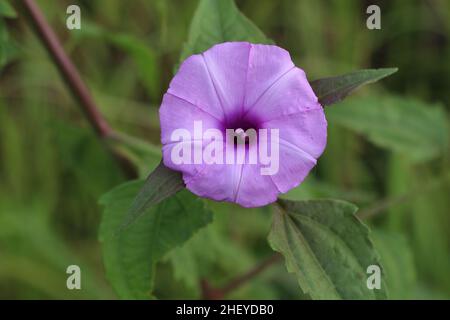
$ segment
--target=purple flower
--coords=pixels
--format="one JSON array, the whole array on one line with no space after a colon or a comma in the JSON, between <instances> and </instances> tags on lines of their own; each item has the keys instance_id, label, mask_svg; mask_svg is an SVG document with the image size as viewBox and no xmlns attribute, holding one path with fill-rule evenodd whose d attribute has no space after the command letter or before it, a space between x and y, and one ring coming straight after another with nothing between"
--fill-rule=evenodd
<instances>
[{"instance_id":1,"label":"purple flower","mask_svg":"<svg viewBox=\"0 0 450 320\"><path fill-rule=\"evenodd\" d=\"M187 188L199 196L221 201L235 202L245 207L256 207L265 205L275 201L279 193L284 193L299 185L315 165L326 144L326 130L327 124L322 107L307 80L304 71L294 66L287 51L277 46L253 44L245 42L229 42L216 45L203 53L192 56L185 60L171 82L160 109L161 139L163 146L163 160L165 165L174 170L181 171ZM238 145L233 149L244 148L247 152L244 163L207 163L198 158L189 163L175 160L173 156L183 147L183 156L191 156L195 158L196 150L205 151L213 140L198 134L194 128L201 122L202 130L215 130L222 133L227 129L237 130L237 135L246 142L243 147ZM277 150L272 144L269 148L272 154L279 152L278 166L275 174L262 174L262 169L267 163L262 164L262 158L258 158L257 163L249 163L249 151L260 148L261 139L256 142L245 138L243 131L253 129L258 132L268 130L267 140L277 136ZM229 143L224 137L215 153L226 154ZM190 136L189 140L174 137L174 133L181 129Z\"/></svg>"}]
</instances>

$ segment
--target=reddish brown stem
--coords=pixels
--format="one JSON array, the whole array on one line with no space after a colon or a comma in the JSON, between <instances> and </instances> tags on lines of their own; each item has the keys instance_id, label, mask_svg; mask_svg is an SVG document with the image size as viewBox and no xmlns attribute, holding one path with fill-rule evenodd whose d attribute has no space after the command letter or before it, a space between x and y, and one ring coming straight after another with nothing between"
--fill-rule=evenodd
<instances>
[{"instance_id":1,"label":"reddish brown stem","mask_svg":"<svg viewBox=\"0 0 450 320\"><path fill-rule=\"evenodd\" d=\"M239 288L253 278L260 274L269 267L278 262L281 261L281 257L279 254L275 254L263 261L247 272L233 279L229 282L222 288L213 288L206 280L202 280L201 284L202 290L202 295L204 299L215 300L223 299L226 295L235 290Z\"/></svg>"},{"instance_id":2,"label":"reddish brown stem","mask_svg":"<svg viewBox=\"0 0 450 320\"><path fill-rule=\"evenodd\" d=\"M100 138L105 138L114 137L114 132L100 113L87 87L82 80L75 66L65 52L57 37L34 0L23 0L23 5L24 9L29 16L34 26L37 33L54 61L72 93L79 102L87 118ZM281 260L281 256L276 254L263 261L252 269L242 275L231 280L228 284L221 288L212 288L206 280L201 282L204 299L222 299L231 292L237 289L261 273L270 266ZM134 177L136 173L126 158L113 151L116 158L130 177Z\"/></svg>"},{"instance_id":3,"label":"reddish brown stem","mask_svg":"<svg viewBox=\"0 0 450 320\"><path fill-rule=\"evenodd\" d=\"M82 80L75 66L65 52L55 33L46 20L43 14L34 0L23 0L22 4L24 9L34 26L36 31L56 65L70 90L79 103L88 120L94 129L98 136L102 139L114 137L114 132L100 113L87 87ZM123 170L127 177L132 178L137 177L136 168L129 160L116 150L110 149L113 155Z\"/></svg>"},{"instance_id":4,"label":"reddish brown stem","mask_svg":"<svg viewBox=\"0 0 450 320\"><path fill-rule=\"evenodd\" d=\"M87 118L97 133L101 137L108 137L113 132L98 110L88 89L82 80L76 68L64 50L56 35L46 20L38 6L34 0L23 0L23 7L30 18L35 27L35 30L43 42L65 80L69 88L80 104Z\"/></svg>"}]
</instances>

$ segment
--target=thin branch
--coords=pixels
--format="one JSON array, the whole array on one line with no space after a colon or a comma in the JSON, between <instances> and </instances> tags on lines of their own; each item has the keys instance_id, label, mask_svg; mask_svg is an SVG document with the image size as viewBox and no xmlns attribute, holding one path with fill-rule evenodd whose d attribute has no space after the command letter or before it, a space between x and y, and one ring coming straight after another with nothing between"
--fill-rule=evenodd
<instances>
[{"instance_id":1,"label":"thin branch","mask_svg":"<svg viewBox=\"0 0 450 320\"><path fill-rule=\"evenodd\" d=\"M239 288L250 280L257 276L271 266L282 260L282 256L278 254L274 254L261 262L253 268L247 272L233 279L227 283L224 287L220 288L213 288L206 280L202 280L201 284L202 290L202 295L204 299L212 300L216 300L223 299L226 295L235 290Z\"/></svg>"},{"instance_id":2,"label":"thin branch","mask_svg":"<svg viewBox=\"0 0 450 320\"><path fill-rule=\"evenodd\" d=\"M366 220L371 218L383 212L393 206L403 203L407 202L409 200L413 199L417 196L420 195L420 191L417 189L410 193L406 194L393 198L387 198L366 209L361 210L357 215L360 219Z\"/></svg>"},{"instance_id":3,"label":"thin branch","mask_svg":"<svg viewBox=\"0 0 450 320\"><path fill-rule=\"evenodd\" d=\"M79 101L81 106L92 126L101 137L107 137L113 132L98 110L92 97L88 89L82 80L76 68L64 50L55 33L46 20L43 14L34 0L23 0L23 6L26 12L35 26L35 30L43 42L65 80L69 88L73 94Z\"/></svg>"},{"instance_id":4,"label":"thin branch","mask_svg":"<svg viewBox=\"0 0 450 320\"><path fill-rule=\"evenodd\" d=\"M23 0L23 6L31 21L35 27L35 29L57 66L71 92L79 102L87 118L95 130L99 137L116 139L123 136L113 131L99 111L87 87L82 80L76 68L64 50L56 35L48 23L34 0ZM232 280L225 286L219 289L212 288L206 280L202 280L202 289L204 298L209 299L220 299L229 293L240 287L272 265L281 260L281 255L275 254L242 275ZM123 164L126 159L116 152L114 154Z\"/></svg>"},{"instance_id":5,"label":"thin branch","mask_svg":"<svg viewBox=\"0 0 450 320\"><path fill-rule=\"evenodd\" d=\"M48 23L34 0L23 0L23 6L31 21L34 25L36 31L58 68L71 92L79 102L87 118L99 137L103 139L110 138L117 139L120 135L113 131L99 111L87 87L82 80L75 66L65 52L56 35ZM206 279L201 281L203 299L222 299L231 292L239 288L271 266L282 260L279 254L274 255L263 261L247 272L233 279L221 288L213 288ZM365 218L369 218L383 211L391 206L405 201L416 196L419 192L417 189L412 192L394 199L388 199L369 209L361 212L360 217ZM123 167L128 176L132 177L136 177L136 172L132 167L129 160L114 150L112 150L113 154Z\"/></svg>"},{"instance_id":6,"label":"thin branch","mask_svg":"<svg viewBox=\"0 0 450 320\"><path fill-rule=\"evenodd\" d=\"M371 218L379 214L384 212L393 206L412 201L441 186L446 183L450 180L450 172L444 172L439 178L432 181L424 185L417 186L412 189L408 192L403 194L396 197L388 198L382 200L370 207L362 210L358 214L359 218L366 220Z\"/></svg>"},{"instance_id":7,"label":"thin branch","mask_svg":"<svg viewBox=\"0 0 450 320\"><path fill-rule=\"evenodd\" d=\"M104 140L110 138L115 135L114 131L108 124L101 114L92 97L90 92L78 73L77 69L64 50L56 34L46 20L43 14L34 0L22 0L23 8L35 28L34 29L42 41L64 79L67 86L78 101L86 117L98 136ZM137 174L135 167L126 157L115 149L110 149L113 155L129 178L135 178Z\"/></svg>"},{"instance_id":8,"label":"thin branch","mask_svg":"<svg viewBox=\"0 0 450 320\"><path fill-rule=\"evenodd\" d=\"M222 299L229 293L240 287L258 275L263 271L277 262L282 260L280 254L274 254L273 256L257 265L246 273L232 280L222 288L214 288L205 280L201 281L202 293L203 299ZM411 191L398 197L386 199L376 204L372 207L363 210L357 215L364 220L369 219L393 206L409 201L435 189L450 180L450 172L446 172L438 179L432 181L424 186L416 187ZM275 206L281 207L280 202L276 202Z\"/></svg>"}]
</instances>

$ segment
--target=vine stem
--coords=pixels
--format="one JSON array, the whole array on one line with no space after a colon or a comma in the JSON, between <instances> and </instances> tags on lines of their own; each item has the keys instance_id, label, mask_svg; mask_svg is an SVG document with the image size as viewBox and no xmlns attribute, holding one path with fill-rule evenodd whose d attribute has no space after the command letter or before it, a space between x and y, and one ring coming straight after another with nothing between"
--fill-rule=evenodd
<instances>
[{"instance_id":1,"label":"vine stem","mask_svg":"<svg viewBox=\"0 0 450 320\"><path fill-rule=\"evenodd\" d=\"M367 220L385 211L391 207L397 205L416 199L433 190L442 186L442 184L448 183L450 180L450 171L442 174L439 178L432 181L427 184L418 186L414 188L410 191L396 197L391 198L387 198L379 202L371 207L362 210L358 213L358 217L364 220Z\"/></svg>"},{"instance_id":2,"label":"vine stem","mask_svg":"<svg viewBox=\"0 0 450 320\"><path fill-rule=\"evenodd\" d=\"M115 139L123 135L113 130L101 114L87 87L83 81L77 69L71 60L65 52L57 36L45 18L42 12L34 0L23 0L23 7L35 28L34 29L38 35L56 65L66 84L78 102L89 122L97 134L102 140ZM212 288L207 280L202 280L201 285L204 299L221 299L229 293L237 289L261 273L269 267L281 260L281 255L275 254L263 261L247 272L233 279L221 289ZM136 172L131 163L125 157L113 150L113 154L119 162L127 175L134 178L136 176Z\"/></svg>"},{"instance_id":3,"label":"vine stem","mask_svg":"<svg viewBox=\"0 0 450 320\"><path fill-rule=\"evenodd\" d=\"M282 256L278 254L274 254L274 255L258 264L244 274L233 279L222 288L214 288L205 280L201 280L202 295L204 299L222 299L229 293L245 284L266 269L276 263L281 261ZM450 182L450 172L446 172L442 177L432 182L425 186L421 186L420 188L416 188L409 192L394 198L385 199L372 207L362 210L358 215L359 218L363 220L367 220L391 207L415 198L440 186L444 183ZM282 205L278 201L273 204L278 208L282 208Z\"/></svg>"},{"instance_id":4,"label":"vine stem","mask_svg":"<svg viewBox=\"0 0 450 320\"><path fill-rule=\"evenodd\" d=\"M206 279L201 281L202 297L209 300L218 300L223 299L226 295L235 290L239 288L250 280L257 276L271 266L281 261L282 260L282 256L278 254L274 254L261 262L251 269L245 273L229 281L224 287L220 288L213 288Z\"/></svg>"},{"instance_id":5,"label":"vine stem","mask_svg":"<svg viewBox=\"0 0 450 320\"><path fill-rule=\"evenodd\" d=\"M86 117L99 138L104 141L118 135L109 125L100 112L90 92L81 77L77 69L69 57L65 52L63 47L57 36L47 21L39 7L34 0L23 0L22 6L34 27L33 29L37 34L46 48L62 76L67 86L77 100ZM125 156L115 149L109 149L125 173L130 178L136 178L137 174L135 166Z\"/></svg>"},{"instance_id":6,"label":"vine stem","mask_svg":"<svg viewBox=\"0 0 450 320\"><path fill-rule=\"evenodd\" d=\"M86 117L98 136L103 140L114 139L120 135L111 128L100 112L86 85L83 81L77 69L64 50L58 38L34 0L23 0L23 7L35 28L36 32L52 58L70 90L79 103ZM222 299L231 292L239 288L271 266L281 261L282 257L278 254L274 254L245 273L233 279L221 288L213 288L206 279L201 281L202 295L204 299ZM134 178L137 176L135 167L128 159L115 150L110 150L121 166L125 173L130 178ZM366 211L360 217L367 218L372 216L392 205L409 198L410 195L405 195L392 201L387 201L379 206Z\"/></svg>"}]
</instances>

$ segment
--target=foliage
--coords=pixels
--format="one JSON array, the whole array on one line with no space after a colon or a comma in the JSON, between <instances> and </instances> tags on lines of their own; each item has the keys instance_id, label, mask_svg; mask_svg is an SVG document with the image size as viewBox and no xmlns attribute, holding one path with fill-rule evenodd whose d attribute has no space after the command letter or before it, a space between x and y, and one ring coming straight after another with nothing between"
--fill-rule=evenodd
<instances>
[{"instance_id":1,"label":"foliage","mask_svg":"<svg viewBox=\"0 0 450 320\"><path fill-rule=\"evenodd\" d=\"M208 49L215 44L232 41L246 41L254 43L271 43L259 29L246 17L238 10L233 0L217 0L213 1L205 0L201 0L196 11L191 23L187 42L185 44L179 61L185 60L189 56L193 54L202 52Z\"/></svg>"},{"instance_id":2,"label":"foliage","mask_svg":"<svg viewBox=\"0 0 450 320\"><path fill-rule=\"evenodd\" d=\"M287 269L291 272L295 273L302 290L314 299L386 299L386 289L383 283L381 290L371 290L367 288L365 280L367 276L366 270L369 266L374 265L380 266L380 262L369 237L368 228L361 223L355 215L357 209L353 204L335 200L295 201L281 200L277 208L269 237L269 241L273 249L283 254L286 260Z\"/></svg>"},{"instance_id":3,"label":"foliage","mask_svg":"<svg viewBox=\"0 0 450 320\"><path fill-rule=\"evenodd\" d=\"M129 3L117 0L82 2L82 30L67 31L64 27L64 5L44 0L38 2L95 96L103 115L120 134L103 143L94 135L43 48L22 17L20 10L13 10L7 1L0 1L0 209L0 298L79 298L83 299L136 298L202 298L201 283L206 279L213 288L221 288L274 253L272 249L282 252L289 274L283 263L275 264L224 298L342 299L385 298L401 299L450 297L450 253L449 178L448 76L450 72L449 3L435 1L426 8L414 2L392 1L383 5L382 30L372 31L365 28L365 13L357 1L270 1L194 0L177 2L154 0ZM295 63L305 70L317 95L325 107L329 128L327 148L313 173L297 188L282 196L281 204L251 210L201 199L180 188L179 177L170 186L155 169L161 161L158 107L176 66L186 57L223 41L245 41L276 44L289 50ZM142 179L154 172L153 178L128 182L109 153L111 147L134 162ZM365 285L368 264L382 264L382 291L368 291ZM81 265L83 290L68 291L65 285L67 265ZM400 71L376 84L360 87L390 75L395 69L379 69L384 66L398 66Z\"/></svg>"},{"instance_id":4,"label":"foliage","mask_svg":"<svg viewBox=\"0 0 450 320\"><path fill-rule=\"evenodd\" d=\"M145 210L147 214L130 226L117 232L123 221L123 217L131 203L134 196L142 185L141 181L126 183L114 189L101 198L100 203L105 207L104 214L100 228L100 240L103 244L103 254L107 276L121 298L130 299L140 299L148 297L152 293L154 272L156 262L164 256L168 251L184 242L191 237L193 233L211 221L212 217L211 212L205 209L202 201L185 191L154 206Z\"/></svg>"},{"instance_id":5,"label":"foliage","mask_svg":"<svg viewBox=\"0 0 450 320\"><path fill-rule=\"evenodd\" d=\"M339 76L315 80L310 83L322 106L327 106L338 102L342 100L351 93L363 85L376 82L396 72L399 69L393 68L383 68L385 69L366 70L362 70Z\"/></svg>"}]
</instances>

